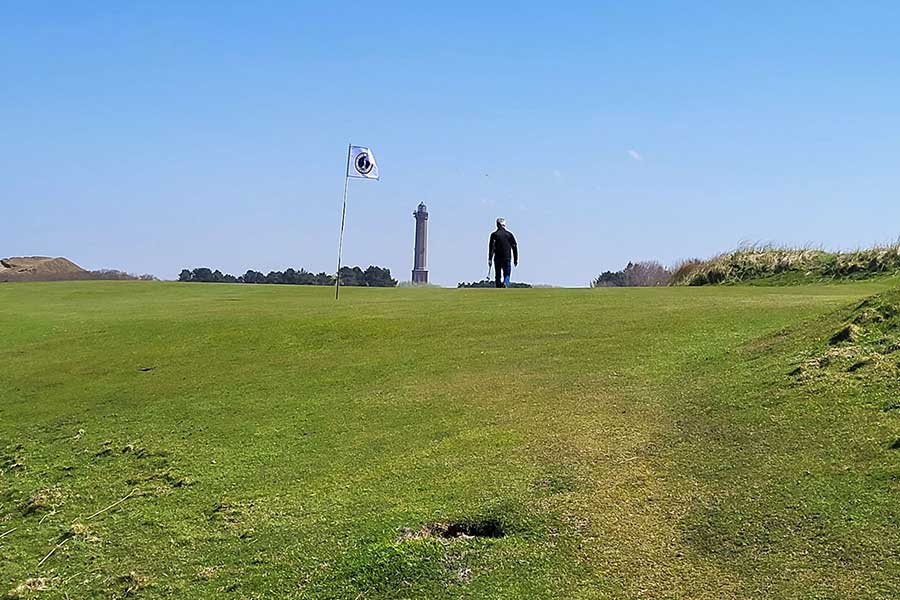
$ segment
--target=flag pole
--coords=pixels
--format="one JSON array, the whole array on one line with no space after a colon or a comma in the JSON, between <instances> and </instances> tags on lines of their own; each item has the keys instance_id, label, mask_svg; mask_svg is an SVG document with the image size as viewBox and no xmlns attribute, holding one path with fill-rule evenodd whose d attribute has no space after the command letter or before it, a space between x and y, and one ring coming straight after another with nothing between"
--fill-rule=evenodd
<instances>
[{"instance_id":1,"label":"flag pole","mask_svg":"<svg viewBox=\"0 0 900 600\"><path fill-rule=\"evenodd\" d=\"M339 300L340 282L340 274L342 258L342 248L346 217L349 175L349 163L352 145L348 143L348 149L347 160L345 168L345 182L343 196L342 214L339 241L338 257L337 266L335 288L335 300Z\"/></svg>"}]
</instances>

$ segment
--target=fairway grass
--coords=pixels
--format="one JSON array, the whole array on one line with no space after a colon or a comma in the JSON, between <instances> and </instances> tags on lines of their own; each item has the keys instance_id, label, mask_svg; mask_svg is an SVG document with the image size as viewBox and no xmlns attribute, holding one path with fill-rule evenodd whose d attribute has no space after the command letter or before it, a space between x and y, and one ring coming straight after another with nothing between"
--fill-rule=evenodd
<instances>
[{"instance_id":1,"label":"fairway grass","mask_svg":"<svg viewBox=\"0 0 900 600\"><path fill-rule=\"evenodd\" d=\"M900 449L892 448L900 433L896 364L811 372L825 354L843 351L829 341L863 299L897 285L897 279L836 285L574 290L344 289L337 303L331 289L318 287L130 282L0 284L0 598L392 598L900 598Z\"/></svg>"}]
</instances>

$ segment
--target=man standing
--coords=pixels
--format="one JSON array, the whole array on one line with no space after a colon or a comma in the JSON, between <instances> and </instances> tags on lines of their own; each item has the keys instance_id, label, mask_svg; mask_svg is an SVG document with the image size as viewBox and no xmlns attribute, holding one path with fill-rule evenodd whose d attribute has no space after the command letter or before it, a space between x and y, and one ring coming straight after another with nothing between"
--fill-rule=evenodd
<instances>
[{"instance_id":1,"label":"man standing","mask_svg":"<svg viewBox=\"0 0 900 600\"><path fill-rule=\"evenodd\" d=\"M495 271L495 284L497 288L509 287L512 264L518 266L518 251L516 239L513 234L506 229L505 219L499 217L496 221L497 228L491 235L489 241L488 263L490 268L493 260Z\"/></svg>"}]
</instances>

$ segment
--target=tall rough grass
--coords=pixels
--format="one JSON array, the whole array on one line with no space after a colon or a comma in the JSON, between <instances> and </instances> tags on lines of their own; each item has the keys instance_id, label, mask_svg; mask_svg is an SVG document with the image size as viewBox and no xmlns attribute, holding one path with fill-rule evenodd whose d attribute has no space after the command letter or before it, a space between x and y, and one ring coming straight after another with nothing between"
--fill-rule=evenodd
<instances>
[{"instance_id":1,"label":"tall rough grass","mask_svg":"<svg viewBox=\"0 0 900 600\"><path fill-rule=\"evenodd\" d=\"M795 274L813 279L853 279L900 271L900 241L893 244L845 252L833 252L812 248L791 248L768 245L747 245L704 261L692 260L684 262L675 269L672 285L705 285L727 283L734 283L786 274Z\"/></svg>"}]
</instances>

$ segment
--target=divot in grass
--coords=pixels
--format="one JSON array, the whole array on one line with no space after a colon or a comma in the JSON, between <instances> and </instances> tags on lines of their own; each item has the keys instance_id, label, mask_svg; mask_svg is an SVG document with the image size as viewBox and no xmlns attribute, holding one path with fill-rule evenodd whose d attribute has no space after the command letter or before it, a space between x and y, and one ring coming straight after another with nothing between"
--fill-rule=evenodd
<instances>
[{"instance_id":1,"label":"divot in grass","mask_svg":"<svg viewBox=\"0 0 900 600\"><path fill-rule=\"evenodd\" d=\"M860 328L854 324L848 324L832 335L829 341L830 345L837 345L846 342L853 342L859 339L860 333Z\"/></svg>"},{"instance_id":2,"label":"divot in grass","mask_svg":"<svg viewBox=\"0 0 900 600\"><path fill-rule=\"evenodd\" d=\"M21 445L16 447L14 452L12 453L0 455L0 476L6 471L12 472L18 470L23 470L25 467L24 459L17 453L22 450Z\"/></svg>"},{"instance_id":3,"label":"divot in grass","mask_svg":"<svg viewBox=\"0 0 900 600\"><path fill-rule=\"evenodd\" d=\"M847 368L847 372L855 372L862 368L871 364L875 361L870 358L866 358L856 362Z\"/></svg>"},{"instance_id":4,"label":"divot in grass","mask_svg":"<svg viewBox=\"0 0 900 600\"><path fill-rule=\"evenodd\" d=\"M22 516L26 517L43 513L53 512L61 505L64 495L58 487L41 489L33 493L25 500L19 503L18 507Z\"/></svg>"},{"instance_id":5,"label":"divot in grass","mask_svg":"<svg viewBox=\"0 0 900 600\"><path fill-rule=\"evenodd\" d=\"M416 531L405 527L401 529L401 540L421 539L432 538L448 540L454 539L487 538L494 539L506 537L507 531L503 524L497 519L486 519L484 520L437 522L425 525Z\"/></svg>"},{"instance_id":6,"label":"divot in grass","mask_svg":"<svg viewBox=\"0 0 900 600\"><path fill-rule=\"evenodd\" d=\"M124 598L132 595L136 592L148 586L152 582L151 577L132 571L117 578L115 582L120 591L116 597Z\"/></svg>"}]
</instances>

